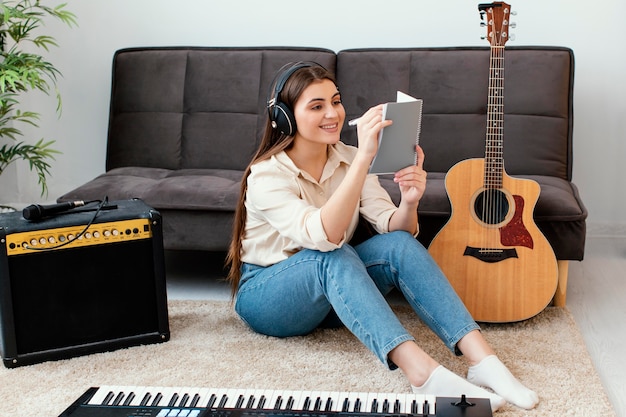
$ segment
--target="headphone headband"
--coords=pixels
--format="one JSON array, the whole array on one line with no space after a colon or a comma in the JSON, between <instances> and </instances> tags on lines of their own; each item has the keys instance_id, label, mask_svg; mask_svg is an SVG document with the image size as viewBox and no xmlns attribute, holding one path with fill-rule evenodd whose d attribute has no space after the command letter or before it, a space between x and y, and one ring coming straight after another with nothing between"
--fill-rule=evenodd
<instances>
[{"instance_id":1,"label":"headphone headband","mask_svg":"<svg viewBox=\"0 0 626 417\"><path fill-rule=\"evenodd\" d=\"M285 135L292 136L296 131L296 124L292 109L286 104L281 101L279 97L286 83L298 69L320 65L311 61L301 61L293 63L289 63L283 66L279 71L272 85L271 91L267 103L271 123L273 128L278 130Z\"/></svg>"}]
</instances>

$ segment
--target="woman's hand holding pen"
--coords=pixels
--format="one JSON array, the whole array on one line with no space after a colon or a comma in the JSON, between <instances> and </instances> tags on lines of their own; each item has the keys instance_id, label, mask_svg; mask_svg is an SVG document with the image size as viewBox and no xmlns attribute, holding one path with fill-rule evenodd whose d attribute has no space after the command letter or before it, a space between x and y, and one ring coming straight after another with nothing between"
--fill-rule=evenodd
<instances>
[{"instance_id":1,"label":"woman's hand holding pen","mask_svg":"<svg viewBox=\"0 0 626 417\"><path fill-rule=\"evenodd\" d=\"M367 111L356 121L358 141L358 155L361 154L367 161L368 167L378 151L378 137L381 129L392 124L392 120L383 120L382 113L383 105L381 104L371 108Z\"/></svg>"}]
</instances>

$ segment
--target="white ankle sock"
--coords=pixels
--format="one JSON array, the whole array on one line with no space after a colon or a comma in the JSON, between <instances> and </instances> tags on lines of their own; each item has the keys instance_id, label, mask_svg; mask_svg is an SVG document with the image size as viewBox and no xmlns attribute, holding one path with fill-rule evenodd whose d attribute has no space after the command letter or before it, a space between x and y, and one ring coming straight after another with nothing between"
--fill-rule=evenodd
<instances>
[{"instance_id":1,"label":"white ankle sock","mask_svg":"<svg viewBox=\"0 0 626 417\"><path fill-rule=\"evenodd\" d=\"M538 396L535 392L529 389L516 379L504 364L494 355L490 355L476 365L470 367L468 371L467 379L474 384L490 388L508 401L524 409L531 409L535 407L539 401Z\"/></svg>"},{"instance_id":2,"label":"white ankle sock","mask_svg":"<svg viewBox=\"0 0 626 417\"><path fill-rule=\"evenodd\" d=\"M417 394L426 394L439 396L456 397L460 397L464 394L469 398L487 398L490 400L492 411L496 411L506 403L504 399L498 395L490 392L469 382L461 377L450 371L440 364L432 373L426 382L420 387L416 387L412 385L413 392Z\"/></svg>"}]
</instances>

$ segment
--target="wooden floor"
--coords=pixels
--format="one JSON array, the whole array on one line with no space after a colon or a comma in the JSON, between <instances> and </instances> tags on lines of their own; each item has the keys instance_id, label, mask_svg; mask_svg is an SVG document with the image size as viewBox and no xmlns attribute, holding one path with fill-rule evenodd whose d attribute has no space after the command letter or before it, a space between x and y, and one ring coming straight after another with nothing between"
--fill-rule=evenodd
<instances>
[{"instance_id":1,"label":"wooden floor","mask_svg":"<svg viewBox=\"0 0 626 417\"><path fill-rule=\"evenodd\" d=\"M626 233L620 237L588 236L586 244L585 259L581 262L570 262L567 300L566 305L573 315L582 333L595 366L618 417L626 417L626 358L622 357L626 349ZM223 254L190 253L182 252L168 252L166 256L168 289L168 296L173 299L229 299L229 289L223 281L224 273L214 266L223 264Z\"/></svg>"}]
</instances>

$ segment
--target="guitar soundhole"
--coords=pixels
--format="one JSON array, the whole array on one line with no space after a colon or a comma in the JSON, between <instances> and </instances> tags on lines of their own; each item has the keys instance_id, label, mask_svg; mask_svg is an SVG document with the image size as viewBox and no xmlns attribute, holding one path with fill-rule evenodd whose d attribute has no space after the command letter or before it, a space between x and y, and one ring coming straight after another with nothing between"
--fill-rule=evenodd
<instances>
[{"instance_id":1,"label":"guitar soundhole","mask_svg":"<svg viewBox=\"0 0 626 417\"><path fill-rule=\"evenodd\" d=\"M487 224L493 225L501 223L504 221L509 211L509 203L504 192L498 189L488 189L481 192L477 197L474 204L475 215L483 222Z\"/></svg>"}]
</instances>

